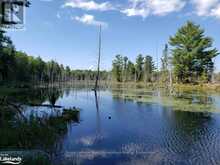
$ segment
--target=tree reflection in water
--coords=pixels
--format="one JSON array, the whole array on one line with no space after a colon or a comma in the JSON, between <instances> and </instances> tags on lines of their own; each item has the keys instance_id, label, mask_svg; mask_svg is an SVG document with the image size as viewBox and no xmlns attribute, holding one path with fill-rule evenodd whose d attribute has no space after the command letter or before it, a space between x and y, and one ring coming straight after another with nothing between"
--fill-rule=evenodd
<instances>
[{"instance_id":1,"label":"tree reflection in water","mask_svg":"<svg viewBox=\"0 0 220 165\"><path fill-rule=\"evenodd\" d=\"M17 150L21 149L30 150L41 150L46 152L52 156L56 153L60 152L62 148L62 140L64 136L68 131L68 125L72 123L80 121L79 117L80 117L78 110L74 112L69 113L66 109L64 114L61 109L57 111L56 115L48 113L42 116L34 115L34 113L26 114L27 120L23 120L18 116L16 111L8 106L5 105L0 107L0 145L1 149L8 150ZM15 92L11 95L8 95L7 99L14 102L15 104L21 102L22 104L29 103L41 104L47 100L48 100L52 106L55 106L57 100L63 93L55 88L50 89L31 89L28 91L19 91ZM27 106L23 106L21 110L24 112L28 109L39 110L32 107Z\"/></svg>"},{"instance_id":2,"label":"tree reflection in water","mask_svg":"<svg viewBox=\"0 0 220 165\"><path fill-rule=\"evenodd\" d=\"M48 91L48 99L50 103L53 107L55 106L56 102L57 101L59 97L61 97L62 94L63 96L63 92L60 92L62 91L57 89L57 88L50 88Z\"/></svg>"}]
</instances>

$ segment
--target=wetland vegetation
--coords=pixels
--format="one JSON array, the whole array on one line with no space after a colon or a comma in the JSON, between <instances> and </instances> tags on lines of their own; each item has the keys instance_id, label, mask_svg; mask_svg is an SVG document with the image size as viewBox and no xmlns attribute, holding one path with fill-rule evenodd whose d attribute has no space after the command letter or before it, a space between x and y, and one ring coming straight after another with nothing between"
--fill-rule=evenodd
<instances>
[{"instance_id":1,"label":"wetland vegetation","mask_svg":"<svg viewBox=\"0 0 220 165\"><path fill-rule=\"evenodd\" d=\"M55 165L82 164L99 164L105 162L105 164L143 164L147 162L151 164L219 164L220 160L220 93L220 74L214 72L214 64L213 60L219 53L217 49L212 47L213 43L212 38L205 36L205 31L198 25L190 21L180 28L175 35L171 36L162 53L161 69L151 55L145 55L139 54L134 62L119 53L112 62L112 71L100 71L98 78L99 84L97 91L92 91L97 75L97 71L91 70L74 70L53 60L47 62L39 57L33 57L21 51L17 51L12 41L3 29L0 30L0 149L16 152L11 155L20 153L23 158L27 155L22 164L51 164ZM26 152L31 151L32 157Z\"/></svg>"},{"instance_id":2,"label":"wetland vegetation","mask_svg":"<svg viewBox=\"0 0 220 165\"><path fill-rule=\"evenodd\" d=\"M2 149L12 150L33 151L33 153L39 151L43 152L43 157L33 162L41 161L43 165L49 163L54 165L67 164L87 164L92 162L92 164L98 164L104 161L110 164L120 162L150 162L154 164L165 162L165 164L183 162L187 164L192 164L196 162L204 162L208 163L212 162L211 155L215 161L219 161L219 128L220 117L219 113L220 103L220 95L214 92L188 91L176 91L175 95L169 95L167 90L160 88L141 88L140 86L135 88L124 88L123 86L100 88L96 98L91 88L79 87L67 87L48 89L47 88L23 89L16 90L7 93L7 98L10 103L12 98L15 105L20 106L21 113L7 104L5 105L1 101L1 121L0 144ZM33 104L38 105L55 105L53 106L32 106ZM56 91L53 97L51 91ZM184 159L187 154L192 155ZM205 143L208 148L204 150ZM73 107L81 107L77 109Z\"/></svg>"}]
</instances>

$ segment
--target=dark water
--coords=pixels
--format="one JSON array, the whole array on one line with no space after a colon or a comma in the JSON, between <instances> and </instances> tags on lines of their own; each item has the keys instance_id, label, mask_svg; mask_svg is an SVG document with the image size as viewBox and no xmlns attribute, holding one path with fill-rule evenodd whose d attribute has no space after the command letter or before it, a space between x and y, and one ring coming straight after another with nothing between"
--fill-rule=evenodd
<instances>
[{"instance_id":1,"label":"dark water","mask_svg":"<svg viewBox=\"0 0 220 165\"><path fill-rule=\"evenodd\" d=\"M111 90L101 90L98 94L97 100L93 91L85 89L63 89L51 97L45 97L45 91L41 91L41 97L36 99L34 92L27 97L19 98L25 100L39 102L46 104L52 103L67 107L71 107L75 106L80 108L80 123L73 122L68 125L68 131L60 138L55 141L53 145L57 146L52 155L54 164L87 164L91 165L104 164L108 165L116 164L123 165L132 164L136 165L149 164L153 165L174 164L181 164L179 165L190 164L220 164L220 116L218 113L202 112L194 112L174 111L171 107L167 107L160 104L152 103L143 103L132 100L122 99L117 97L113 97ZM34 113L37 115L41 115L45 113L52 113L58 109L27 107L24 114ZM214 94L212 102L213 105L219 105L219 95Z\"/></svg>"}]
</instances>

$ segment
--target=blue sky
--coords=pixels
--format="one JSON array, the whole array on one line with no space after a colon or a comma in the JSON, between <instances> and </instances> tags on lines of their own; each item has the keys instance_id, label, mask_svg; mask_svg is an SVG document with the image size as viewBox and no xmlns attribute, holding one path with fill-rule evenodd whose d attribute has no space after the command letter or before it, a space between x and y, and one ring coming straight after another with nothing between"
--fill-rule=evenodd
<instances>
[{"instance_id":1,"label":"blue sky","mask_svg":"<svg viewBox=\"0 0 220 165\"><path fill-rule=\"evenodd\" d=\"M26 10L26 23L24 31L9 31L8 33L11 37L18 50L22 50L33 56L40 56L47 61L53 59L65 65L69 65L72 69L84 69L89 67L90 69L95 68L98 48L98 25L102 23L103 29L103 37L102 58L101 65L102 69L111 69L112 60L116 54L120 54L128 56L133 62L138 54L148 55L152 55L157 64L157 57L160 58L162 54L162 50L164 46L168 41L170 36L175 34L178 28L182 26L187 20L191 20L200 25L205 29L206 35L211 36L214 40L214 46L220 50L220 0L32 0L32 6ZM220 72L220 56L215 59L216 69Z\"/></svg>"}]
</instances>

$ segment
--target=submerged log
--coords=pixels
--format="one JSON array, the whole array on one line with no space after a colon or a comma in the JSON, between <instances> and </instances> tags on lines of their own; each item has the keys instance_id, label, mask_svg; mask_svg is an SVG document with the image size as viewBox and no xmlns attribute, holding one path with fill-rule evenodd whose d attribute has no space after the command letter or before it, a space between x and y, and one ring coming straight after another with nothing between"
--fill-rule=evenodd
<instances>
[{"instance_id":1,"label":"submerged log","mask_svg":"<svg viewBox=\"0 0 220 165\"><path fill-rule=\"evenodd\" d=\"M27 104L25 105L36 107L43 107L56 108L63 108L63 106L56 105L44 104L34 104L30 103L32 104Z\"/></svg>"}]
</instances>

